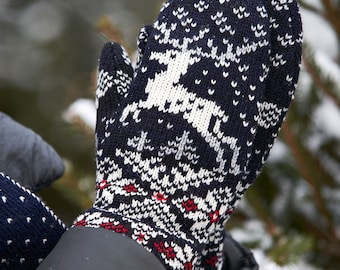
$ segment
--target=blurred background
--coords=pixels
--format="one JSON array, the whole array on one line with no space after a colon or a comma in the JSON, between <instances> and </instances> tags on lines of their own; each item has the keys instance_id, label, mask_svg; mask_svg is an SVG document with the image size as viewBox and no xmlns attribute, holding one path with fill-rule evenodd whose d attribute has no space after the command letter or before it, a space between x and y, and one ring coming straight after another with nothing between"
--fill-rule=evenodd
<instances>
[{"instance_id":1,"label":"blurred background","mask_svg":"<svg viewBox=\"0 0 340 270\"><path fill-rule=\"evenodd\" d=\"M122 42L133 56L136 45L136 36L143 25L151 23L157 15L162 1L158 0L12 0L0 0L0 110L41 135L45 140L51 144L64 159L67 168L64 176L40 194L50 207L68 224L81 212L91 206L94 195L95 163L94 148L94 127L95 119L94 98L97 62L101 48L105 42L112 40ZM237 240L253 249L261 269L339 269L340 265L340 49L340 1L320 0L300 1L305 34L303 65L295 100L268 161L261 175L239 206L238 210L228 223L227 228Z\"/></svg>"}]
</instances>

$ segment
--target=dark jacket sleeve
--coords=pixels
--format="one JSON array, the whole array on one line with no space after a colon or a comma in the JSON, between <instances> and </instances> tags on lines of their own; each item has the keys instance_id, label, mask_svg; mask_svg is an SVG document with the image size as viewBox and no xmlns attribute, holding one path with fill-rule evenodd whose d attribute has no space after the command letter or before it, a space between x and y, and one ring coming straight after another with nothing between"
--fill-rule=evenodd
<instances>
[{"instance_id":1,"label":"dark jacket sleeve","mask_svg":"<svg viewBox=\"0 0 340 270\"><path fill-rule=\"evenodd\" d=\"M160 270L165 269L156 257L134 241L123 235L100 228L73 227L63 235L61 239L53 250L42 263L37 270L70 270L76 269L89 270L93 269L110 270L130 269L147 270ZM224 243L224 259L223 270L258 270L258 266L251 251L236 242L228 233Z\"/></svg>"},{"instance_id":2,"label":"dark jacket sleeve","mask_svg":"<svg viewBox=\"0 0 340 270\"><path fill-rule=\"evenodd\" d=\"M232 236L228 233L226 233L226 235L224 243L224 261L222 270L256 270L260 269L256 261L252 252L247 248L242 245L232 238Z\"/></svg>"},{"instance_id":3,"label":"dark jacket sleeve","mask_svg":"<svg viewBox=\"0 0 340 270\"><path fill-rule=\"evenodd\" d=\"M0 171L5 173L28 189L35 191L50 184L54 180L60 177L64 172L64 165L61 159L52 147L42 140L42 138L29 129L16 122L8 116L0 112Z\"/></svg>"},{"instance_id":4,"label":"dark jacket sleeve","mask_svg":"<svg viewBox=\"0 0 340 270\"><path fill-rule=\"evenodd\" d=\"M53 250L36 270L72 270L76 269L89 270L97 269L104 270L138 269L139 270L162 270L164 268L158 259L153 254L149 252L137 243L124 235L120 234L100 228L74 227L62 235L61 239Z\"/></svg>"}]
</instances>

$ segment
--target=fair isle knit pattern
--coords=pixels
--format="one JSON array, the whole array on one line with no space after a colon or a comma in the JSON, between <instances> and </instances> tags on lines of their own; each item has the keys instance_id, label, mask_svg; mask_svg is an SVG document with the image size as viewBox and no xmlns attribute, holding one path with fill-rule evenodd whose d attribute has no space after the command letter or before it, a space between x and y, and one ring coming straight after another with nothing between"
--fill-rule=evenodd
<instances>
[{"instance_id":1,"label":"fair isle knit pattern","mask_svg":"<svg viewBox=\"0 0 340 270\"><path fill-rule=\"evenodd\" d=\"M26 269L28 270L35 269L54 247L63 233L66 229L65 225L53 213L36 195L2 173L0 173L0 269Z\"/></svg>"},{"instance_id":2,"label":"fair isle knit pattern","mask_svg":"<svg viewBox=\"0 0 340 270\"><path fill-rule=\"evenodd\" d=\"M158 18L153 25L142 29L138 46L140 55L134 75L127 54L116 44L106 44L100 61L97 94L98 111L96 133L97 155L97 194L94 207L78 218L74 226L100 227L129 236L159 258L167 269L220 269L223 261L222 255L225 224L241 197L257 176L266 160L294 94L299 72L302 38L301 23L296 0L173 0L165 3Z\"/></svg>"}]
</instances>

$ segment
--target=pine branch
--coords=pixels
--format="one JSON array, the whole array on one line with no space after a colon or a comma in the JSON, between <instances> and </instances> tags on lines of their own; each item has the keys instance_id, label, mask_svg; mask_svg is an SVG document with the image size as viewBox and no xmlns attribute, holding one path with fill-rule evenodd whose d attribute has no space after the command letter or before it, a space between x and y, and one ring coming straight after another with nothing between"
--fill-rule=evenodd
<instances>
[{"instance_id":1,"label":"pine branch","mask_svg":"<svg viewBox=\"0 0 340 270\"><path fill-rule=\"evenodd\" d=\"M328 255L332 257L340 258L340 242L335 239L330 239L329 235L316 223L307 218L304 214L299 211L295 211L293 219L299 224L298 226L303 233L308 233L308 235L312 235L315 240L314 243L314 248L316 253L320 253L321 252ZM324 249L324 245L321 243L323 243L328 247Z\"/></svg>"},{"instance_id":2,"label":"pine branch","mask_svg":"<svg viewBox=\"0 0 340 270\"><path fill-rule=\"evenodd\" d=\"M132 51L128 43L124 39L120 30L117 26L113 24L109 17L105 16L103 16L99 18L99 19L96 26L98 32L102 33L109 41L116 42L122 45L127 51L131 55Z\"/></svg>"},{"instance_id":3,"label":"pine branch","mask_svg":"<svg viewBox=\"0 0 340 270\"><path fill-rule=\"evenodd\" d=\"M327 223L327 227L329 240L334 240L338 239L336 227L335 227L332 215L327 206L326 201L323 197L321 188L319 186L318 180L316 179L314 174L311 173L310 167L306 164L303 152L296 137L290 128L287 123L284 123L282 127L282 133L285 140L290 148L295 159L300 172L311 188L314 200L320 213L325 219Z\"/></svg>"},{"instance_id":4,"label":"pine branch","mask_svg":"<svg viewBox=\"0 0 340 270\"><path fill-rule=\"evenodd\" d=\"M334 84L329 78L328 80L322 77L322 72L315 62L312 53L307 44L305 44L304 47L303 59L305 66L306 69L312 78L314 82L326 96L333 100L333 101L337 106L340 110L340 99L336 92L331 88L335 88Z\"/></svg>"},{"instance_id":5,"label":"pine branch","mask_svg":"<svg viewBox=\"0 0 340 270\"><path fill-rule=\"evenodd\" d=\"M246 195L246 199L251 207L256 213L256 217L265 224L268 233L273 237L275 237L279 235L281 231L280 227L272 220L272 212L269 206L271 202L268 202L268 197L263 192L263 188L260 187L261 183L259 181L267 182L266 189L268 192L273 193L273 187L269 183L270 179L266 178L265 169L261 175L261 179L257 179L258 183L253 186L253 188L248 190Z\"/></svg>"},{"instance_id":6,"label":"pine branch","mask_svg":"<svg viewBox=\"0 0 340 270\"><path fill-rule=\"evenodd\" d=\"M307 0L300 0L299 2L301 7L306 9L318 15L319 15L329 21L336 33L339 41L340 41L340 22L338 14L340 13L340 5L335 6L330 0L320 0L323 5L324 9L319 9L309 3L307 3Z\"/></svg>"},{"instance_id":7,"label":"pine branch","mask_svg":"<svg viewBox=\"0 0 340 270\"><path fill-rule=\"evenodd\" d=\"M336 5L332 3L335 1L327 0L322 0L323 6L324 4L325 10L324 17L330 22L336 32L339 42L340 40L340 22L339 18L340 6L334 6Z\"/></svg>"},{"instance_id":8,"label":"pine branch","mask_svg":"<svg viewBox=\"0 0 340 270\"><path fill-rule=\"evenodd\" d=\"M318 9L314 6L308 3L304 0L300 0L299 2L301 7L302 7L319 15L322 15L320 10Z\"/></svg>"},{"instance_id":9,"label":"pine branch","mask_svg":"<svg viewBox=\"0 0 340 270\"><path fill-rule=\"evenodd\" d=\"M312 249L314 240L309 236L305 236L301 234L298 234L294 232L294 233L280 235L276 240L274 245L269 249L268 255L280 266L284 266L292 264L297 262L308 252Z\"/></svg>"},{"instance_id":10,"label":"pine branch","mask_svg":"<svg viewBox=\"0 0 340 270\"><path fill-rule=\"evenodd\" d=\"M320 224L316 224L307 217L299 210L295 210L293 214L293 220L298 224L298 228L300 225L300 230L303 230L304 232L308 232L308 234L313 235L313 237L317 239L318 242L323 241L329 242L329 236L323 229L318 226Z\"/></svg>"}]
</instances>

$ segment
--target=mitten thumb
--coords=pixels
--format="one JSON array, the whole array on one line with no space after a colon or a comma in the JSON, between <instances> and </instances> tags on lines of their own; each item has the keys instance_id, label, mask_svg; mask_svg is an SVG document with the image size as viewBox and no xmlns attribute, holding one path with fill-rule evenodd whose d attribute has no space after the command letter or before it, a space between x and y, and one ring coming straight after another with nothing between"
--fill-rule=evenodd
<instances>
[{"instance_id":1,"label":"mitten thumb","mask_svg":"<svg viewBox=\"0 0 340 270\"><path fill-rule=\"evenodd\" d=\"M97 134L103 122L107 117L109 115L119 107L123 98L126 97L133 77L133 70L129 56L123 47L116 43L108 43L104 45L99 62L98 79L96 93L97 119L97 128L96 126Z\"/></svg>"}]
</instances>

